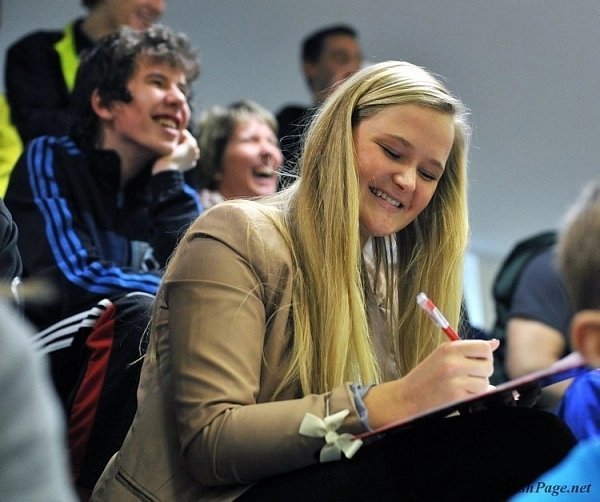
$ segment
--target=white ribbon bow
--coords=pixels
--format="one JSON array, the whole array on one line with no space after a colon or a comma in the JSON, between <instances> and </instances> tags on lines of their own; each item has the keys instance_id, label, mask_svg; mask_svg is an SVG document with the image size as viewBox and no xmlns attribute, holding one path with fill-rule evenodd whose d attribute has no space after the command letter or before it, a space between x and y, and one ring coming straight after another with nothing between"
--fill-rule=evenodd
<instances>
[{"instance_id":1,"label":"white ribbon bow","mask_svg":"<svg viewBox=\"0 0 600 502\"><path fill-rule=\"evenodd\" d=\"M362 440L356 438L352 435L348 433L339 434L337 430L341 425L345 417L349 414L349 410L345 409L332 415L329 415L322 419L310 413L306 413L300 426L299 433L305 436L317 438L324 437L326 442L320 452L320 462L326 462L340 459L342 451L349 460L358 450L362 444Z\"/></svg>"}]
</instances>

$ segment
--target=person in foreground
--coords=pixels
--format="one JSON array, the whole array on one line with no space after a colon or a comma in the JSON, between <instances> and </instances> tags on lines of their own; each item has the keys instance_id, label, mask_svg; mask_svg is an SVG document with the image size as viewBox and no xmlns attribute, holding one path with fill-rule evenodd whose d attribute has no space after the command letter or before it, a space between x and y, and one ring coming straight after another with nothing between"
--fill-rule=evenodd
<instances>
[{"instance_id":1,"label":"person in foreground","mask_svg":"<svg viewBox=\"0 0 600 502\"><path fill-rule=\"evenodd\" d=\"M155 305L149 349L139 387L140 406L122 449L110 461L94 489L93 500L339 500L399 497L428 500L447 493L461 500L505 497L564 457L575 441L559 418L533 410L513 408L450 418L389 434L384 439L361 445L354 435L462 398L488 391L496 341L468 340L448 343L415 302L419 290L427 291L454 324L460 318L462 261L467 242L467 126L463 106L428 71L404 62L384 62L365 69L345 81L326 102L307 133L301 179L286 190L258 201L232 200L216 205L193 223L170 260ZM517 423L525 438L514 434ZM368 245L369 265L362 256Z\"/></svg>"},{"instance_id":2,"label":"person in foreground","mask_svg":"<svg viewBox=\"0 0 600 502\"><path fill-rule=\"evenodd\" d=\"M20 318L19 314L10 303L11 297L0 289L0 340L2 347L0 358L0 396L2 403L0 410L0 493L1 499L13 502L29 502L35 500L42 500L50 502L69 502L77 500L69 475L67 452L64 442L64 424L60 405L48 377L48 370L46 358L34 350L31 339L33 335L31 327Z\"/></svg>"},{"instance_id":3,"label":"person in foreground","mask_svg":"<svg viewBox=\"0 0 600 502\"><path fill-rule=\"evenodd\" d=\"M572 346L582 354L591 367L600 368L600 255L597 250L600 239L600 181L595 181L586 186L579 199L568 214L566 226L559 236L558 247L558 263L570 300L575 312L570 329ZM579 443L564 461L532 483L522 488L513 501L548 500L579 500L585 494L589 496L600 491L600 437L595 436ZM598 382L598 368L587 374Z\"/></svg>"}]
</instances>

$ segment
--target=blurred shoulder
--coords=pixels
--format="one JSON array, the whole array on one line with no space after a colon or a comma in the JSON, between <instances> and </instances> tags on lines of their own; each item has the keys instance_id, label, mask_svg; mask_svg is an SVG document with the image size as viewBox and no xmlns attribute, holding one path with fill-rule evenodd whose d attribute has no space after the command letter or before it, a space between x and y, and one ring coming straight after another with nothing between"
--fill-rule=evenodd
<instances>
[{"instance_id":1,"label":"blurred shoulder","mask_svg":"<svg viewBox=\"0 0 600 502\"><path fill-rule=\"evenodd\" d=\"M54 45L63 37L63 30L35 30L24 35L11 44L8 49L8 53L33 52L48 48L53 49Z\"/></svg>"}]
</instances>

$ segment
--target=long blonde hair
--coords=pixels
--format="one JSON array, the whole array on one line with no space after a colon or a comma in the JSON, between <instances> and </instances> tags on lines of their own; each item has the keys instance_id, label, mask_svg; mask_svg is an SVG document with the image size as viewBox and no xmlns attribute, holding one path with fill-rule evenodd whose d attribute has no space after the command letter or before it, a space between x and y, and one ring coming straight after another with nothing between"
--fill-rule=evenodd
<instances>
[{"instance_id":1,"label":"long blonde hair","mask_svg":"<svg viewBox=\"0 0 600 502\"><path fill-rule=\"evenodd\" d=\"M378 383L383 376L377 360L370 333L367 302L368 291L383 291L380 305L387 318L389 347L393 350L399 371L405 375L442 341L441 333L417 307L416 296L421 289L434 299L451 323L458 324L462 297L463 260L468 238L467 202L467 156L469 131L463 104L450 94L439 80L423 69L405 62L390 61L367 67L348 79L325 102L309 128L300 160L301 177L284 191L262 200L263 211L279 229L291 252L295 271L292 288L293 343L287 372L278 389L299 385L302 395L327 392L345 382ZM359 232L359 196L358 167L352 131L360 122L387 107L413 103L452 115L455 126L454 140L444 173L429 205L412 223L394 235L372 239L372 272L367 274ZM157 348L152 343L148 354L153 359Z\"/></svg>"},{"instance_id":2,"label":"long blonde hair","mask_svg":"<svg viewBox=\"0 0 600 502\"><path fill-rule=\"evenodd\" d=\"M344 82L324 104L308 129L300 161L300 179L286 191L273 198L273 202L285 208L285 222L276 223L290 246L296 267L293 288L294 343L288 373L281 386L299 382L303 394L326 392L346 381L373 383L381 381L382 377L370 335L365 293L369 288L385 290L382 307L386 314L389 327L389 345L393 349L400 372L405 374L431 352L442 340L439 330L417 309L416 296L423 289L433 298L452 323L458 324L461 304L463 259L468 238L467 197L467 146L469 133L464 106L444 86L439 80L423 69L408 63L391 61L374 65L362 70ZM415 104L432 108L452 116L455 126L455 137L444 174L428 207L408 226L392 236L373 239L373 284L368 284L359 235L359 197L358 168L353 139L353 127L387 107L401 104Z\"/></svg>"}]
</instances>

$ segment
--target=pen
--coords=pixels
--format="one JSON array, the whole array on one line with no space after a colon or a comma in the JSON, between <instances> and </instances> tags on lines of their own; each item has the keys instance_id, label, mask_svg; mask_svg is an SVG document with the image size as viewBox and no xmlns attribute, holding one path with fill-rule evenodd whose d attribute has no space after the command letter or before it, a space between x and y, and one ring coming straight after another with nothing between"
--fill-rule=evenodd
<instances>
[{"instance_id":1,"label":"pen","mask_svg":"<svg viewBox=\"0 0 600 502\"><path fill-rule=\"evenodd\" d=\"M456 331L452 328L447 320L437 307L427 296L423 291L417 295L417 303L429 316L437 326L441 328L441 329L451 341L455 341L460 340L460 338Z\"/></svg>"}]
</instances>

